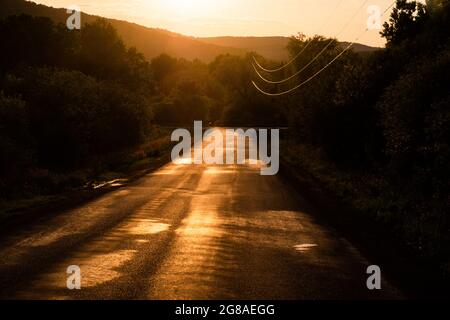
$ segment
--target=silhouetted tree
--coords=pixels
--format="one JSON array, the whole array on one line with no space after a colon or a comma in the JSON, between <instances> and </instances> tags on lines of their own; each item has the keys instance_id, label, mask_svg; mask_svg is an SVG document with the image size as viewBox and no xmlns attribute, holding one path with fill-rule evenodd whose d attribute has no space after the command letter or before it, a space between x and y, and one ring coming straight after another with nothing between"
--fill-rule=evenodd
<instances>
[{"instance_id":1,"label":"silhouetted tree","mask_svg":"<svg viewBox=\"0 0 450 320\"><path fill-rule=\"evenodd\" d=\"M396 5L391 15L389 22L385 22L383 30L380 34L387 39L389 45L393 45L398 44L404 40L412 38L419 32L424 23L427 18L427 7L423 4L417 1L397 0Z\"/></svg>"}]
</instances>

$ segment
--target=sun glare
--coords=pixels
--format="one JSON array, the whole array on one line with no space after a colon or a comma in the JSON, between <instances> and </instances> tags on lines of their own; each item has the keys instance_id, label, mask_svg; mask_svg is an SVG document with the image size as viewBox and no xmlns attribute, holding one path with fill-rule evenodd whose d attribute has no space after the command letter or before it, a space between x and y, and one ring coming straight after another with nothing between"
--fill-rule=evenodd
<instances>
[{"instance_id":1,"label":"sun glare","mask_svg":"<svg viewBox=\"0 0 450 320\"><path fill-rule=\"evenodd\" d=\"M215 1L209 0L164 0L167 7L171 12L180 16L189 17L200 15L204 15L214 10Z\"/></svg>"}]
</instances>

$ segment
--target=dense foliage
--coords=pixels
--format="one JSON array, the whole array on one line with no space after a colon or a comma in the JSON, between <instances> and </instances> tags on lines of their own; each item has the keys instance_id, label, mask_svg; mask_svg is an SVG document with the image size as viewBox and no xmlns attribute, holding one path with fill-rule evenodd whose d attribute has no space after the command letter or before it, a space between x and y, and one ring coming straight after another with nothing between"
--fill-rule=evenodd
<instances>
[{"instance_id":1,"label":"dense foliage","mask_svg":"<svg viewBox=\"0 0 450 320\"><path fill-rule=\"evenodd\" d=\"M0 22L0 35L3 45L0 55L1 84L0 107L1 146L0 150L1 174L0 189L3 197L20 196L25 192L37 193L58 191L58 186L48 188L49 184L38 182L44 171L62 173L91 165L90 161L97 156L136 145L145 139L152 117L152 111L149 105L149 94L154 90L149 63L133 49L127 49L111 26L101 20L86 26L81 32L70 32L62 25L55 25L50 19L23 15L10 17Z\"/></svg>"},{"instance_id":2,"label":"dense foliage","mask_svg":"<svg viewBox=\"0 0 450 320\"><path fill-rule=\"evenodd\" d=\"M211 64L174 58L164 54L148 61L134 48L127 48L113 27L103 19L85 25L79 30L70 31L62 24L56 24L47 18L19 15L0 20L0 36L2 40L2 49L0 53L0 189L2 198L7 198L61 191L83 181L65 181L69 173L81 169L91 169L98 166L98 159L140 144L150 138L153 126L192 126L194 120L202 120L206 123L245 124L261 125L273 123L272 104L268 104L249 86L252 75L249 62L250 56L242 57L226 55L217 57ZM62 180L62 183L49 183L45 180Z\"/></svg>"},{"instance_id":3,"label":"dense foliage","mask_svg":"<svg viewBox=\"0 0 450 320\"><path fill-rule=\"evenodd\" d=\"M322 161L328 163L329 171L315 172L330 183L330 188L351 203L385 224L408 244L416 255L425 257L429 261L439 261L444 273L450 276L449 249L450 224L448 219L450 166L450 0L427 1L427 6L413 1L398 0L390 19L384 26L382 34L387 40L387 48L366 55L346 54L326 72L294 94L285 99L288 106L289 122L296 145L308 146L308 150L318 150L323 154ZM308 40L301 37L292 38L290 46L291 54L295 55ZM305 58L300 56L296 70L312 59L307 49ZM318 68L331 58L325 57L311 68ZM318 37L313 40L315 44L324 41ZM335 47L328 52L333 56Z\"/></svg>"}]
</instances>

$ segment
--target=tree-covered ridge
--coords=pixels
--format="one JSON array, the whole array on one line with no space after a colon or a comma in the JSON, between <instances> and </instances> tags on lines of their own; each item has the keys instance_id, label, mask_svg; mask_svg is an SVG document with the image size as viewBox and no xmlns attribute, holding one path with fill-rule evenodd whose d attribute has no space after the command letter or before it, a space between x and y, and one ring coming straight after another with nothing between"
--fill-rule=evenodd
<instances>
[{"instance_id":1,"label":"tree-covered ridge","mask_svg":"<svg viewBox=\"0 0 450 320\"><path fill-rule=\"evenodd\" d=\"M40 188L36 174L48 170L62 173L88 167L99 157L138 145L151 137L152 128L156 125L177 126L191 126L194 120L202 120L208 123L231 122L268 124L272 122L272 109L258 115L260 101L267 104L249 85L251 78L250 57L220 56L209 65L198 60L190 61L174 58L164 54L148 62L135 48L128 48L113 27L105 20L101 19L85 25L79 30L69 31L64 24L55 24L48 18L19 15L0 20L0 34L4 46L0 53L1 126L1 187L3 197L21 196L26 188L31 192L53 192L59 188ZM251 106L255 107L246 111L246 120L238 120L243 117L240 112ZM236 78L228 79L227 74Z\"/></svg>"},{"instance_id":2,"label":"tree-covered ridge","mask_svg":"<svg viewBox=\"0 0 450 320\"><path fill-rule=\"evenodd\" d=\"M176 58L183 58L189 60L199 59L204 62L212 62L216 56L224 54L243 55L253 51L269 59L277 61L286 60L288 56L285 47L289 41L289 37L220 37L196 38L156 28L150 28L126 21L107 19L110 24L115 28L128 47L136 47L146 58L150 60L164 53ZM0 19L12 15L25 14L38 17L48 17L56 23L65 23L68 16L65 9L59 9L24 0L1 0L0 5ZM100 17L82 13L81 20L82 24L91 24ZM372 51L377 48L356 44L355 51Z\"/></svg>"},{"instance_id":3,"label":"tree-covered ridge","mask_svg":"<svg viewBox=\"0 0 450 320\"><path fill-rule=\"evenodd\" d=\"M448 213L450 182L450 48L450 0L428 1L426 6L414 1L398 0L390 19L384 26L382 34L388 41L387 48L368 55L347 54L320 76L293 95L285 98L289 117L289 125L295 131L292 136L300 150L313 150L321 155L323 163L314 165L306 164L346 201L375 219L382 222L409 245L414 254L429 261L439 261L441 274L450 275L450 252L448 247L450 230ZM324 57L293 82L299 82L329 61L336 53L333 47ZM303 47L308 39L293 39L289 47L293 56ZM307 63L318 49L306 51L307 58L297 60L296 70ZM314 45L327 40L319 38L314 39ZM323 170L323 165L333 169Z\"/></svg>"}]
</instances>

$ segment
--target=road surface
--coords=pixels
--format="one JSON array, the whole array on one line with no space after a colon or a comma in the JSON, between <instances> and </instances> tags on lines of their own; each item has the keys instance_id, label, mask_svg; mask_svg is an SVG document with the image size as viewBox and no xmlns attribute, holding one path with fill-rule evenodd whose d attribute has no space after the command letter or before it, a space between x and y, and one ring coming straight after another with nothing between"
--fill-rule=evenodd
<instances>
[{"instance_id":1,"label":"road surface","mask_svg":"<svg viewBox=\"0 0 450 320\"><path fill-rule=\"evenodd\" d=\"M260 165L183 165L171 163L136 181L78 207L55 215L50 219L23 230L3 241L0 248L0 298L15 299L341 299L396 298L402 296L384 280L381 291L369 291L366 286L366 269L371 264L347 241L330 228L317 221L314 215L315 210L302 196L302 190L295 190L279 176L260 176ZM67 290L67 267L75 264L81 268L81 290Z\"/></svg>"}]
</instances>

